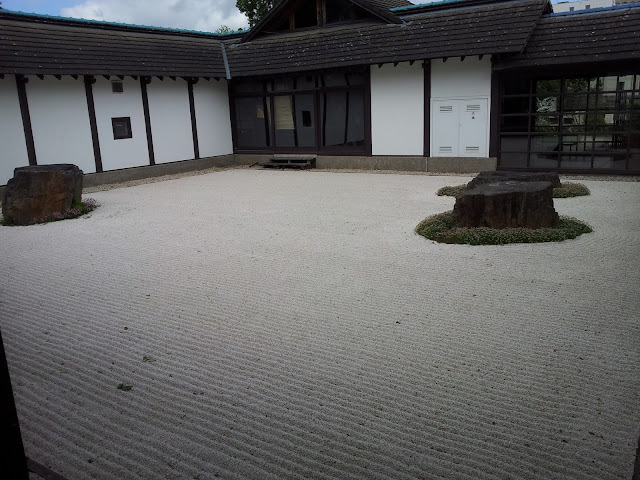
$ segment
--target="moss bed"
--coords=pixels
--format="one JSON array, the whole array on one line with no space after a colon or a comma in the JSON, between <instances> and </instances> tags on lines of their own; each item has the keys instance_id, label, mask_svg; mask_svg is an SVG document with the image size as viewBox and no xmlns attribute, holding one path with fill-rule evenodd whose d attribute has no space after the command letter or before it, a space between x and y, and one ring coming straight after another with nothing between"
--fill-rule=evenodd
<instances>
[{"instance_id":1,"label":"moss bed","mask_svg":"<svg viewBox=\"0 0 640 480\"><path fill-rule=\"evenodd\" d=\"M563 182L560 187L553 188L553 198L565 198L590 195L589 189L584 184L569 182ZM465 191L467 187L465 183L464 185L448 186L442 187L436 192L438 196L451 196L456 197Z\"/></svg>"},{"instance_id":2,"label":"moss bed","mask_svg":"<svg viewBox=\"0 0 640 480\"><path fill-rule=\"evenodd\" d=\"M531 243L556 242L575 238L581 234L593 232L592 228L587 224L571 217L560 217L559 225L554 228L528 229L522 228L493 229L484 227L476 228L453 228L452 223L452 210L441 214L434 215L425 219L416 227L415 232L427 238L441 243L454 244L485 245L501 245L513 243Z\"/></svg>"}]
</instances>

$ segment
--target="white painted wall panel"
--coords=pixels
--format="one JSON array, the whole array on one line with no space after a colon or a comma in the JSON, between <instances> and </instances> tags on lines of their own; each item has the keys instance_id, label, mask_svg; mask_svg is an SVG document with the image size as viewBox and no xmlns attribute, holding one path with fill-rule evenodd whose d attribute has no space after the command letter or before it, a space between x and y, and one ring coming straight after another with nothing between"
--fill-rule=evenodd
<instances>
[{"instance_id":1,"label":"white painted wall panel","mask_svg":"<svg viewBox=\"0 0 640 480\"><path fill-rule=\"evenodd\" d=\"M30 76L26 88L31 120L37 161L38 165L60 163L69 163L77 165L85 173L95 173L95 162L84 83L81 76L77 81L68 76L63 76L61 80L48 76L41 80L34 76Z\"/></svg>"},{"instance_id":2,"label":"white painted wall panel","mask_svg":"<svg viewBox=\"0 0 640 480\"><path fill-rule=\"evenodd\" d=\"M148 85L149 108L155 157L156 163L164 163L194 158L194 152L187 84L183 79L172 80L166 77L163 81L155 79Z\"/></svg>"},{"instance_id":3,"label":"white painted wall panel","mask_svg":"<svg viewBox=\"0 0 640 480\"><path fill-rule=\"evenodd\" d=\"M424 143L424 75L421 64L417 62L410 66L408 62L399 64L395 67L391 64L386 64L381 67L371 65L371 121L372 155L423 155Z\"/></svg>"},{"instance_id":4,"label":"white painted wall panel","mask_svg":"<svg viewBox=\"0 0 640 480\"><path fill-rule=\"evenodd\" d=\"M0 154L0 185L5 185L9 179L13 177L13 170L17 167L28 166L28 157L24 132L15 79L14 75L7 75L4 79L0 79L0 143L1 147Z\"/></svg>"},{"instance_id":5,"label":"white painted wall panel","mask_svg":"<svg viewBox=\"0 0 640 480\"><path fill-rule=\"evenodd\" d=\"M203 157L232 154L233 149L227 84L226 80L214 81L216 80L206 81L202 79L194 85L194 97L200 156Z\"/></svg>"},{"instance_id":6,"label":"white painted wall panel","mask_svg":"<svg viewBox=\"0 0 640 480\"><path fill-rule=\"evenodd\" d=\"M149 165L149 158L140 84L137 80L125 77L123 81L123 93L115 95L112 91L112 82L102 77L97 77L93 89L96 118L103 167L104 171L138 166ZM112 118L130 117L132 138L115 140L113 135Z\"/></svg>"},{"instance_id":7,"label":"white painted wall panel","mask_svg":"<svg viewBox=\"0 0 640 480\"><path fill-rule=\"evenodd\" d=\"M445 63L440 59L431 61L431 98L489 97L491 93L491 63L490 56L486 56L481 60L476 57L465 57L464 62L457 58L449 58Z\"/></svg>"}]
</instances>

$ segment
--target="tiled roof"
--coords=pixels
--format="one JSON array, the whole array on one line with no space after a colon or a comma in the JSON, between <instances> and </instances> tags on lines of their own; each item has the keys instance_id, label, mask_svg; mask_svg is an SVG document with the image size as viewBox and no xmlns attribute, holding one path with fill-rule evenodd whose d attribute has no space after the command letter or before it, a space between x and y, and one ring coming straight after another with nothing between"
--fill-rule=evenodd
<instances>
[{"instance_id":1,"label":"tiled roof","mask_svg":"<svg viewBox=\"0 0 640 480\"><path fill-rule=\"evenodd\" d=\"M473 6L459 10L449 9L405 18L406 22L402 24L358 23L263 37L246 43L231 42L226 45L232 76L243 76L269 74L346 66L447 57L520 52L548 4L547 0L522 0Z\"/></svg>"},{"instance_id":2,"label":"tiled roof","mask_svg":"<svg viewBox=\"0 0 640 480\"><path fill-rule=\"evenodd\" d=\"M161 29L149 29L73 21L54 20L13 14L0 11L0 73L29 74L91 74L150 75L214 77L225 77L225 72L220 43L216 36L191 32L173 32Z\"/></svg>"},{"instance_id":3,"label":"tiled roof","mask_svg":"<svg viewBox=\"0 0 640 480\"><path fill-rule=\"evenodd\" d=\"M507 58L500 62L498 68L523 67L531 67L560 64L590 63L604 61L640 59L640 7L622 6L564 15L551 15L541 18L523 54L513 58Z\"/></svg>"}]
</instances>

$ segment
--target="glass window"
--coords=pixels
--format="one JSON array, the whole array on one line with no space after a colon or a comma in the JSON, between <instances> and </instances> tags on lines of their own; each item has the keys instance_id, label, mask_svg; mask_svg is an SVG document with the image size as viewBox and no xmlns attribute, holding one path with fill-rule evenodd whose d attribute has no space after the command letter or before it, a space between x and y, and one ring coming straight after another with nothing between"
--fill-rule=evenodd
<instances>
[{"instance_id":1,"label":"glass window","mask_svg":"<svg viewBox=\"0 0 640 480\"><path fill-rule=\"evenodd\" d=\"M535 112L545 113L548 112L555 112L559 111L560 101L559 103L560 96L538 96L534 98L534 104Z\"/></svg>"},{"instance_id":2,"label":"glass window","mask_svg":"<svg viewBox=\"0 0 640 480\"><path fill-rule=\"evenodd\" d=\"M534 168L586 169L632 169L632 160L640 156L640 74L604 75L596 77L573 77L550 79L529 79L527 86L522 79L503 79L503 94L501 108L501 139L500 166L517 166L511 153L520 152L525 148L529 149L528 166ZM512 95L526 90L528 84L531 88L531 95Z\"/></svg>"},{"instance_id":3,"label":"glass window","mask_svg":"<svg viewBox=\"0 0 640 480\"><path fill-rule=\"evenodd\" d=\"M269 146L270 142L269 125L268 121L269 113L268 101L266 97L237 97L234 102L235 110L236 134L238 146L243 147L256 148Z\"/></svg>"},{"instance_id":4,"label":"glass window","mask_svg":"<svg viewBox=\"0 0 640 480\"><path fill-rule=\"evenodd\" d=\"M554 133L558 131L559 124L561 116L557 115L539 115L534 118L534 123L531 130L532 132L541 133L552 132Z\"/></svg>"},{"instance_id":5,"label":"glass window","mask_svg":"<svg viewBox=\"0 0 640 480\"><path fill-rule=\"evenodd\" d=\"M533 168L550 169L554 169L558 168L558 152L541 152L539 153L531 153L530 155L529 166Z\"/></svg>"},{"instance_id":6,"label":"glass window","mask_svg":"<svg viewBox=\"0 0 640 480\"><path fill-rule=\"evenodd\" d=\"M503 86L505 95L522 94L530 94L530 80L520 77L515 78L509 78L504 80Z\"/></svg>"},{"instance_id":7,"label":"glass window","mask_svg":"<svg viewBox=\"0 0 640 480\"><path fill-rule=\"evenodd\" d=\"M310 74L276 78L263 81L244 81L232 82L232 100L235 109L234 126L236 137L236 147L251 149L274 149L342 147L364 147L366 134L365 87L369 77L364 73L352 72L333 72L320 75ZM264 95L239 96L247 94L246 90L255 90L258 86L266 88Z\"/></svg>"},{"instance_id":8,"label":"glass window","mask_svg":"<svg viewBox=\"0 0 640 480\"><path fill-rule=\"evenodd\" d=\"M530 96L520 96L518 97L507 97L503 99L502 109L502 113L505 114L528 113L530 106L529 108Z\"/></svg>"},{"instance_id":9,"label":"glass window","mask_svg":"<svg viewBox=\"0 0 640 480\"><path fill-rule=\"evenodd\" d=\"M529 137L526 135L514 135L512 136L503 136L501 139L501 145L500 147L502 152L526 152L528 149L528 141Z\"/></svg>"},{"instance_id":10,"label":"glass window","mask_svg":"<svg viewBox=\"0 0 640 480\"><path fill-rule=\"evenodd\" d=\"M571 78L565 79L564 88L565 93L579 93L588 92L591 80L593 80L589 78L582 77L580 78Z\"/></svg>"},{"instance_id":11,"label":"glass window","mask_svg":"<svg viewBox=\"0 0 640 480\"><path fill-rule=\"evenodd\" d=\"M294 14L294 23L296 29L301 28L317 26L317 21L316 2L305 2L297 8Z\"/></svg>"},{"instance_id":12,"label":"glass window","mask_svg":"<svg viewBox=\"0 0 640 480\"><path fill-rule=\"evenodd\" d=\"M588 95L584 94L579 94L575 95L568 95L564 96L563 107L563 111L580 110L586 110L588 107Z\"/></svg>"},{"instance_id":13,"label":"glass window","mask_svg":"<svg viewBox=\"0 0 640 480\"><path fill-rule=\"evenodd\" d=\"M341 0L326 0L326 24L350 21L352 17L352 6L350 2L345 2Z\"/></svg>"},{"instance_id":14,"label":"glass window","mask_svg":"<svg viewBox=\"0 0 640 480\"><path fill-rule=\"evenodd\" d=\"M560 93L561 89L561 79L550 79L548 80L536 80L534 87L535 87L534 92L539 94Z\"/></svg>"},{"instance_id":15,"label":"glass window","mask_svg":"<svg viewBox=\"0 0 640 480\"><path fill-rule=\"evenodd\" d=\"M505 152L500 154L500 165L504 167L521 168L527 167L527 163L528 155L526 152L519 153L511 152Z\"/></svg>"},{"instance_id":16,"label":"glass window","mask_svg":"<svg viewBox=\"0 0 640 480\"><path fill-rule=\"evenodd\" d=\"M531 139L531 150L538 152L556 152L560 150L561 146L560 141L558 136L533 136Z\"/></svg>"},{"instance_id":17,"label":"glass window","mask_svg":"<svg viewBox=\"0 0 640 480\"><path fill-rule=\"evenodd\" d=\"M364 146L364 99L362 91L336 91L323 93L321 103L322 139L323 146Z\"/></svg>"},{"instance_id":18,"label":"glass window","mask_svg":"<svg viewBox=\"0 0 640 480\"><path fill-rule=\"evenodd\" d=\"M114 140L121 139L125 139L132 138L132 134L130 117L117 117L112 119L112 124L113 134Z\"/></svg>"},{"instance_id":19,"label":"glass window","mask_svg":"<svg viewBox=\"0 0 640 480\"><path fill-rule=\"evenodd\" d=\"M531 116L520 115L515 116L503 116L501 119L501 131L506 133L507 132L528 132L529 128L529 123L531 120Z\"/></svg>"}]
</instances>

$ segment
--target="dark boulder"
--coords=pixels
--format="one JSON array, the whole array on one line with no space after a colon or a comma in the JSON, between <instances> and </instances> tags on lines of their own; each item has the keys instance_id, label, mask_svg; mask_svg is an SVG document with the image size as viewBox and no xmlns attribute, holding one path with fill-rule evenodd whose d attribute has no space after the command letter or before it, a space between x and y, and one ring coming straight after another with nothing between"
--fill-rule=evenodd
<instances>
[{"instance_id":1,"label":"dark boulder","mask_svg":"<svg viewBox=\"0 0 640 480\"><path fill-rule=\"evenodd\" d=\"M70 164L54 164L37 166L21 167L15 169L13 178L8 181L2 200L2 213L6 222L17 225L27 225L56 212L63 212L71 208L74 201L81 202L83 173L77 166Z\"/></svg>"},{"instance_id":2,"label":"dark boulder","mask_svg":"<svg viewBox=\"0 0 640 480\"><path fill-rule=\"evenodd\" d=\"M553 204L553 185L549 182L531 182L510 181L482 184L467 190L458 196L454 207L452 221L454 227L486 227L499 229L520 227L533 229L557 226L559 218Z\"/></svg>"},{"instance_id":3,"label":"dark boulder","mask_svg":"<svg viewBox=\"0 0 640 480\"><path fill-rule=\"evenodd\" d=\"M474 179L467 184L467 188L472 188L478 185L497 182L506 181L531 182L551 182L554 188L560 187L561 183L557 173L549 172L524 172L502 171L482 171Z\"/></svg>"}]
</instances>

